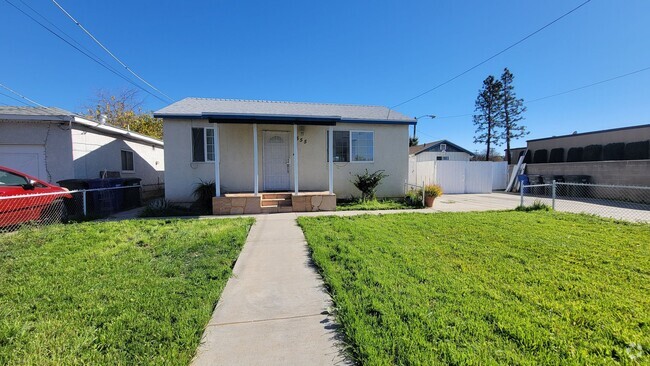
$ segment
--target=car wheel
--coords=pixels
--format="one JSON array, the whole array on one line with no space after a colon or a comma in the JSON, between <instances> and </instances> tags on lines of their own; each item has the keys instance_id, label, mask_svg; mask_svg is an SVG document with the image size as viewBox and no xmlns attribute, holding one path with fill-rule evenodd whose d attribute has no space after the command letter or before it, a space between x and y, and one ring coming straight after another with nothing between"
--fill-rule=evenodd
<instances>
[{"instance_id":1,"label":"car wheel","mask_svg":"<svg viewBox=\"0 0 650 366\"><path fill-rule=\"evenodd\" d=\"M41 221L45 224L63 223L67 222L68 218L68 213L65 205L62 200L57 200L52 203L45 209L41 213Z\"/></svg>"}]
</instances>

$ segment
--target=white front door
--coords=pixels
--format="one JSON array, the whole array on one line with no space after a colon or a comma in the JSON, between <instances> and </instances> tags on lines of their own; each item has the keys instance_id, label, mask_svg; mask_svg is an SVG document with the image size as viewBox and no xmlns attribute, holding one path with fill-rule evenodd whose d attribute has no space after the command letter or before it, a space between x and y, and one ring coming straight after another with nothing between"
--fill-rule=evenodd
<instances>
[{"instance_id":1,"label":"white front door","mask_svg":"<svg viewBox=\"0 0 650 366\"><path fill-rule=\"evenodd\" d=\"M283 131L263 131L263 179L264 190L269 191L288 191L290 188L290 177L289 173L290 167L289 144L290 140L289 136L289 132Z\"/></svg>"}]
</instances>

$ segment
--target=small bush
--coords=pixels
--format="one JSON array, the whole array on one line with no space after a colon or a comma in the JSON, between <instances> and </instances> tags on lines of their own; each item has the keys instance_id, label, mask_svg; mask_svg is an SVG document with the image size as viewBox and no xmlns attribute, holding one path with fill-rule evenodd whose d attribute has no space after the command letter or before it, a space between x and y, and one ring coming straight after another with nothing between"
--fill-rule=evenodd
<instances>
[{"instance_id":1,"label":"small bush","mask_svg":"<svg viewBox=\"0 0 650 366\"><path fill-rule=\"evenodd\" d=\"M414 190L416 189L412 190L409 190L406 194L404 199L406 204L413 207L417 207L418 208L423 206L422 199L422 190L420 189Z\"/></svg>"},{"instance_id":2,"label":"small bush","mask_svg":"<svg viewBox=\"0 0 650 366\"><path fill-rule=\"evenodd\" d=\"M388 175L384 173L384 170L378 170L373 173L369 173L367 169L366 169L364 174L359 174L355 175L356 179L352 182L355 186L355 187L361 191L361 200L364 201L371 200L375 199L376 195L376 190L379 185L384 178L388 176Z\"/></svg>"},{"instance_id":3,"label":"small bush","mask_svg":"<svg viewBox=\"0 0 650 366\"><path fill-rule=\"evenodd\" d=\"M194 205L196 209L203 213L209 214L212 213L212 199L215 195L215 183L211 181L201 181L197 183L193 191L193 194L196 199L196 201Z\"/></svg>"},{"instance_id":4,"label":"small bush","mask_svg":"<svg viewBox=\"0 0 650 366\"><path fill-rule=\"evenodd\" d=\"M551 207L548 205L544 203L539 200L535 200L532 205L526 206L520 206L515 209L517 211L529 212L534 211L550 211Z\"/></svg>"},{"instance_id":5,"label":"small bush","mask_svg":"<svg viewBox=\"0 0 650 366\"><path fill-rule=\"evenodd\" d=\"M535 151L533 159L533 163L547 163L548 161L548 150L544 149L540 149Z\"/></svg>"},{"instance_id":6,"label":"small bush","mask_svg":"<svg viewBox=\"0 0 650 366\"><path fill-rule=\"evenodd\" d=\"M163 217L186 216L190 216L196 214L189 209L172 203L166 200L156 200L148 204L140 214L140 217Z\"/></svg>"},{"instance_id":7,"label":"small bush","mask_svg":"<svg viewBox=\"0 0 650 366\"><path fill-rule=\"evenodd\" d=\"M555 148L551 150L549 159L549 163L559 163L564 162L564 148Z\"/></svg>"},{"instance_id":8,"label":"small bush","mask_svg":"<svg viewBox=\"0 0 650 366\"><path fill-rule=\"evenodd\" d=\"M602 160L602 145L596 144L592 145L590 145L586 146L583 150L583 155L582 160L585 161L598 161Z\"/></svg>"},{"instance_id":9,"label":"small bush","mask_svg":"<svg viewBox=\"0 0 650 366\"><path fill-rule=\"evenodd\" d=\"M569 149L567 155L567 162L580 162L582 161L583 149L582 147L575 147Z\"/></svg>"},{"instance_id":10,"label":"small bush","mask_svg":"<svg viewBox=\"0 0 650 366\"><path fill-rule=\"evenodd\" d=\"M431 197L436 198L442 195L443 193L441 186L437 185L433 184L435 185L426 185L424 189L425 195L425 197Z\"/></svg>"},{"instance_id":11,"label":"small bush","mask_svg":"<svg viewBox=\"0 0 650 366\"><path fill-rule=\"evenodd\" d=\"M611 143L603 146L603 160L624 160L625 145L624 143Z\"/></svg>"},{"instance_id":12,"label":"small bush","mask_svg":"<svg viewBox=\"0 0 650 366\"><path fill-rule=\"evenodd\" d=\"M650 141L640 141L638 142L626 143L624 150L624 160L633 160L650 159Z\"/></svg>"},{"instance_id":13,"label":"small bush","mask_svg":"<svg viewBox=\"0 0 650 366\"><path fill-rule=\"evenodd\" d=\"M532 151L530 150L528 150L524 158L523 163L530 164L532 161Z\"/></svg>"}]
</instances>

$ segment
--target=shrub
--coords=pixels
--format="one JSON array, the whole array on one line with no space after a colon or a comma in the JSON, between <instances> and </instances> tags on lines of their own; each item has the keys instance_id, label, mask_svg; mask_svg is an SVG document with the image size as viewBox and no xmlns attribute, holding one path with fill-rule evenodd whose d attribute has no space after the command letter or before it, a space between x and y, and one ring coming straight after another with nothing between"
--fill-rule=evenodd
<instances>
[{"instance_id":1,"label":"shrub","mask_svg":"<svg viewBox=\"0 0 650 366\"><path fill-rule=\"evenodd\" d=\"M586 146L583 150L583 161L598 161L602 160L602 145L596 144L592 145L590 145Z\"/></svg>"},{"instance_id":2,"label":"shrub","mask_svg":"<svg viewBox=\"0 0 650 366\"><path fill-rule=\"evenodd\" d=\"M355 174L356 179L352 182L356 188L361 191L361 200L365 201L373 199L376 197L376 190L381 182L381 180L388 176L384 172L384 170L378 170L373 173L369 173L367 169L366 169L364 174Z\"/></svg>"},{"instance_id":3,"label":"shrub","mask_svg":"<svg viewBox=\"0 0 650 366\"><path fill-rule=\"evenodd\" d=\"M438 185L433 184L435 185L426 185L424 189L425 195L425 197L431 197L435 198L440 196L444 193L443 192L442 188Z\"/></svg>"},{"instance_id":4,"label":"shrub","mask_svg":"<svg viewBox=\"0 0 650 366\"><path fill-rule=\"evenodd\" d=\"M603 146L603 160L624 160L625 143L611 143Z\"/></svg>"},{"instance_id":5,"label":"shrub","mask_svg":"<svg viewBox=\"0 0 650 366\"><path fill-rule=\"evenodd\" d=\"M624 150L624 160L631 160L650 159L650 141L640 141L638 142L626 143Z\"/></svg>"},{"instance_id":6,"label":"shrub","mask_svg":"<svg viewBox=\"0 0 650 366\"><path fill-rule=\"evenodd\" d=\"M539 200L535 200L532 205L528 206L519 206L514 210L519 211L527 212L534 211L550 211L551 207L548 205L544 203Z\"/></svg>"},{"instance_id":7,"label":"shrub","mask_svg":"<svg viewBox=\"0 0 650 366\"><path fill-rule=\"evenodd\" d=\"M535 151L533 159L533 163L547 163L548 161L548 150L544 149L540 149Z\"/></svg>"},{"instance_id":8,"label":"shrub","mask_svg":"<svg viewBox=\"0 0 650 366\"><path fill-rule=\"evenodd\" d=\"M211 181L201 181L196 184L193 191L193 195L196 199L195 206L200 212L208 214L212 212L212 199L215 195L215 183Z\"/></svg>"},{"instance_id":9,"label":"shrub","mask_svg":"<svg viewBox=\"0 0 650 366\"><path fill-rule=\"evenodd\" d=\"M530 150L528 150L524 158L523 163L530 164L532 161L532 151Z\"/></svg>"},{"instance_id":10,"label":"shrub","mask_svg":"<svg viewBox=\"0 0 650 366\"><path fill-rule=\"evenodd\" d=\"M582 161L583 149L582 147L575 147L569 149L567 155L567 162L580 162Z\"/></svg>"},{"instance_id":11,"label":"shrub","mask_svg":"<svg viewBox=\"0 0 650 366\"><path fill-rule=\"evenodd\" d=\"M406 193L405 198L405 203L410 206L417 207L419 207L418 208L423 206L422 201L422 190L420 189L415 190L414 188L414 190L410 190Z\"/></svg>"},{"instance_id":12,"label":"shrub","mask_svg":"<svg viewBox=\"0 0 650 366\"><path fill-rule=\"evenodd\" d=\"M549 163L557 163L564 162L564 148L555 148L550 151Z\"/></svg>"},{"instance_id":13,"label":"shrub","mask_svg":"<svg viewBox=\"0 0 650 366\"><path fill-rule=\"evenodd\" d=\"M163 217L184 216L193 215L194 213L189 209L172 203L166 200L155 200L148 204L143 211L138 215L141 217Z\"/></svg>"}]
</instances>

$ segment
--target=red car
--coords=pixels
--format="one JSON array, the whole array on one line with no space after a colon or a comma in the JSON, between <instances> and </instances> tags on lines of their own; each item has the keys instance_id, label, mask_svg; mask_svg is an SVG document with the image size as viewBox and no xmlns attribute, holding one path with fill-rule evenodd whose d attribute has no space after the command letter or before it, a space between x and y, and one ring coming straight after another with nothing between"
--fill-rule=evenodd
<instances>
[{"instance_id":1,"label":"red car","mask_svg":"<svg viewBox=\"0 0 650 366\"><path fill-rule=\"evenodd\" d=\"M67 189L53 185L28 175L6 167L0 166L0 228L18 225L33 221L45 223L60 222L65 221L67 217L67 211L63 201L72 198Z\"/></svg>"}]
</instances>

